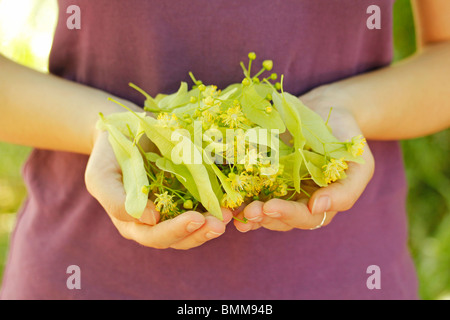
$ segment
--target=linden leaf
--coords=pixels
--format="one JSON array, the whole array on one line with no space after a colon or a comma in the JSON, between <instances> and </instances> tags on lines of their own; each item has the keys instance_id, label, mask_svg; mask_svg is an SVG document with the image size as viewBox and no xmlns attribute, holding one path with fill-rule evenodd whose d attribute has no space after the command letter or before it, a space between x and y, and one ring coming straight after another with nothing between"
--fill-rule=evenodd
<instances>
[{"instance_id":1,"label":"linden leaf","mask_svg":"<svg viewBox=\"0 0 450 320\"><path fill-rule=\"evenodd\" d=\"M176 93L168 95L162 98L158 103L158 107L162 110L166 111L170 111L174 109L189 103L190 95L188 95L188 86L186 82L181 82L181 83L180 87Z\"/></svg>"},{"instance_id":2,"label":"linden leaf","mask_svg":"<svg viewBox=\"0 0 450 320\"><path fill-rule=\"evenodd\" d=\"M169 128L161 127L156 119L149 117L141 118L145 132L148 138L156 145L163 156L172 161L172 152L175 147L187 150L191 150L193 158L192 159L202 159L201 154L199 158L198 149L190 139L181 139L181 141L172 141L172 137L173 131ZM190 173L195 184L198 190L200 201L207 210L213 215L222 220L223 219L219 201L208 174L208 172L205 166L202 162L196 163L193 161L186 161L177 164L184 165ZM180 159L188 159L183 157Z\"/></svg>"},{"instance_id":3,"label":"linden leaf","mask_svg":"<svg viewBox=\"0 0 450 320\"><path fill-rule=\"evenodd\" d=\"M112 147L122 172L123 183L126 194L125 209L127 213L136 218L140 218L147 204L149 194L142 192L149 183L147 177L142 156L137 146L131 141L117 128L113 125L109 124L107 120L101 118L99 126L107 130L109 134L108 139Z\"/></svg>"},{"instance_id":4,"label":"linden leaf","mask_svg":"<svg viewBox=\"0 0 450 320\"><path fill-rule=\"evenodd\" d=\"M320 115L315 112L303 104L301 100L297 97L285 92L283 94L285 98L293 108L295 108L300 116L301 120L301 125L303 134L306 140L305 147L309 147L318 153L323 154L341 147L342 145L338 139L331 133L328 127Z\"/></svg>"},{"instance_id":5,"label":"linden leaf","mask_svg":"<svg viewBox=\"0 0 450 320\"><path fill-rule=\"evenodd\" d=\"M200 197L198 189L195 183L195 180L190 172L185 165L179 165L175 164L170 160L166 158L160 157L155 162L157 167L162 170L174 174L181 183L183 184L193 197L199 201L201 201L201 197Z\"/></svg>"},{"instance_id":6,"label":"linden leaf","mask_svg":"<svg viewBox=\"0 0 450 320\"><path fill-rule=\"evenodd\" d=\"M287 128L291 134L293 138L294 142L294 164L292 167L292 175L294 183L294 187L299 194L300 192L300 173L301 165L303 158L301 152L306 142L305 138L302 131L302 120L299 112L294 106L296 101L291 101L293 96L285 94L286 93L281 94L274 90L272 94L274 105L279 112Z\"/></svg>"},{"instance_id":7,"label":"linden leaf","mask_svg":"<svg viewBox=\"0 0 450 320\"><path fill-rule=\"evenodd\" d=\"M322 168L326 163L325 159L322 155L312 152L305 150L301 152L304 162L304 164L314 182L320 187L324 187L328 185L324 176Z\"/></svg>"},{"instance_id":8,"label":"linden leaf","mask_svg":"<svg viewBox=\"0 0 450 320\"><path fill-rule=\"evenodd\" d=\"M271 103L263 96L259 95L254 86L243 88L242 95L240 102L241 106L244 113L249 120L254 123L263 128L268 130L273 129L277 129L281 133L285 132L286 129L285 124L277 111L273 109L270 113L265 110L271 107Z\"/></svg>"}]
</instances>

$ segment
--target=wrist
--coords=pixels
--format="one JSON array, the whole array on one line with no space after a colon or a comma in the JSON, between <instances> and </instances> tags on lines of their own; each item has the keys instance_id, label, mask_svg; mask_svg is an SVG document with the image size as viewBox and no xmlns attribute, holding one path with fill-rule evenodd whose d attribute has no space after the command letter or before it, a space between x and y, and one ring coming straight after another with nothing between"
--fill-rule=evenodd
<instances>
[{"instance_id":1,"label":"wrist","mask_svg":"<svg viewBox=\"0 0 450 320\"><path fill-rule=\"evenodd\" d=\"M332 107L331 116L338 114L339 115L351 116L364 134L367 128L366 121L366 112L370 106L367 102L362 103L358 101L358 96L342 82L335 82L337 83L328 84L320 86L314 89L300 97L304 104L318 113L326 120L329 114Z\"/></svg>"},{"instance_id":2,"label":"wrist","mask_svg":"<svg viewBox=\"0 0 450 320\"><path fill-rule=\"evenodd\" d=\"M138 112L142 112L142 109L130 102L126 100L110 95L106 93L102 93L103 97L102 98L102 103L98 105L98 108L96 108L92 116L90 135L90 141L89 152L90 154L95 144L98 139L104 132L103 130L97 128L97 123L100 118L100 113L106 116L116 113L127 112L125 108L107 99L111 98L125 105L134 111Z\"/></svg>"}]
</instances>

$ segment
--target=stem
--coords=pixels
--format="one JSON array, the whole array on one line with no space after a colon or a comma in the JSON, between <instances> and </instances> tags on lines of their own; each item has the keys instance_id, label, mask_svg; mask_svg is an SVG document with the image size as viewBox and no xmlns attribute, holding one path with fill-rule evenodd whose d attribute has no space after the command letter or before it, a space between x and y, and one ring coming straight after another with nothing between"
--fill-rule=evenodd
<instances>
[{"instance_id":1,"label":"stem","mask_svg":"<svg viewBox=\"0 0 450 320\"><path fill-rule=\"evenodd\" d=\"M274 91L277 91L273 84L269 82L265 77L263 80L263 82L264 82L268 84Z\"/></svg>"},{"instance_id":2,"label":"stem","mask_svg":"<svg viewBox=\"0 0 450 320\"><path fill-rule=\"evenodd\" d=\"M238 218L234 216L233 215L233 219L234 219L242 223L246 224L248 221L249 220L245 218L245 216L243 220Z\"/></svg>"},{"instance_id":3,"label":"stem","mask_svg":"<svg viewBox=\"0 0 450 320\"><path fill-rule=\"evenodd\" d=\"M130 82L129 85L131 87L136 90L142 94L148 99L153 99L149 94L142 89L136 85Z\"/></svg>"},{"instance_id":4,"label":"stem","mask_svg":"<svg viewBox=\"0 0 450 320\"><path fill-rule=\"evenodd\" d=\"M263 67L255 76L252 77L257 77L262 74L265 70Z\"/></svg>"},{"instance_id":5,"label":"stem","mask_svg":"<svg viewBox=\"0 0 450 320\"><path fill-rule=\"evenodd\" d=\"M132 113L133 114L141 120L143 119L138 115L131 109L125 105L112 98L108 97L108 100L113 102L121 106Z\"/></svg>"},{"instance_id":6,"label":"stem","mask_svg":"<svg viewBox=\"0 0 450 320\"><path fill-rule=\"evenodd\" d=\"M325 124L328 125L328 124L331 114L333 107L330 107L329 113L326 121Z\"/></svg>"},{"instance_id":7,"label":"stem","mask_svg":"<svg viewBox=\"0 0 450 320\"><path fill-rule=\"evenodd\" d=\"M194 76L192 72L190 70L189 75L194 83L195 84L197 85L202 82L200 81L198 81Z\"/></svg>"},{"instance_id":8,"label":"stem","mask_svg":"<svg viewBox=\"0 0 450 320\"><path fill-rule=\"evenodd\" d=\"M244 62L240 62L240 65L244 73L245 77L249 79L250 80L251 80L250 75L249 77L248 70L244 67L246 66L242 63Z\"/></svg>"},{"instance_id":9,"label":"stem","mask_svg":"<svg viewBox=\"0 0 450 320\"><path fill-rule=\"evenodd\" d=\"M184 201L186 201L186 199L179 194L177 190L176 192L175 190L165 186L162 187L172 192L178 196L178 197Z\"/></svg>"}]
</instances>

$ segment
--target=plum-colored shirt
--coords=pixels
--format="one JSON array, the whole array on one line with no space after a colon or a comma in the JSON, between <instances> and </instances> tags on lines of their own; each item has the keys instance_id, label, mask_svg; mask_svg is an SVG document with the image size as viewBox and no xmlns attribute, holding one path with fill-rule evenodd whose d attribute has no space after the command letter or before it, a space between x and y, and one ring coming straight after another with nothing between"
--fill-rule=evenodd
<instances>
[{"instance_id":1,"label":"plum-colored shirt","mask_svg":"<svg viewBox=\"0 0 450 320\"><path fill-rule=\"evenodd\" d=\"M28 189L28 197L17 218L1 290L1 299L417 299L417 278L408 247L407 217L405 211L406 187L402 157L398 142L368 141L376 162L375 175L353 209L338 214L329 226L313 231L296 229L288 232L280 232L263 229L240 234L231 222L222 236L190 250L156 249L145 247L120 235L99 203L86 191L84 173L88 157L80 154L35 149L22 170ZM298 96L315 87L389 65L392 59L392 0L375 1L380 11L367 10L375 2L370 0L276 0L242 1L238 0L96 1L81 0L76 2L80 9L80 29L69 29L66 23L73 13L65 13L72 1L60 0L59 20L50 59L50 71L55 75L100 89L142 105L143 97L128 86L129 81L135 83L153 95L174 92L182 80L190 83L189 70L206 84L216 84L220 88L243 79L239 61L247 61L247 52L254 51L257 55L256 65L267 59L274 60L274 71L285 76L285 90ZM67 287L67 280L73 274L71 265L79 266L81 289ZM367 27L368 18L370 25L380 21L380 29Z\"/></svg>"}]
</instances>

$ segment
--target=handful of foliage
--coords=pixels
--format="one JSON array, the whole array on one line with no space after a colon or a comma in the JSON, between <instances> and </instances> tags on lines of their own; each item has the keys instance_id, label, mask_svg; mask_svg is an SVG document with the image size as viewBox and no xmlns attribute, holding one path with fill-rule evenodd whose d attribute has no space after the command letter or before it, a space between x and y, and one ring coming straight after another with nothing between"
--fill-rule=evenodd
<instances>
[{"instance_id":1,"label":"handful of foliage","mask_svg":"<svg viewBox=\"0 0 450 320\"><path fill-rule=\"evenodd\" d=\"M125 209L132 217L140 218L149 198L154 201L162 220L169 219L187 210L207 211L222 220L221 207L235 209L245 202L255 200L267 201L272 198L290 199L301 194L309 195L302 187L303 183L313 184L317 187L324 187L337 180L345 178L348 160L361 163L365 139L361 136L354 137L351 141L341 142L332 133L326 122L317 114L308 108L296 97L283 91L283 75L278 83L275 72L261 79L261 75L272 70L273 64L271 60L264 61L261 70L252 77L251 66L256 57L255 53L250 53L248 67L241 63L244 75L242 82L233 84L222 90L213 85L205 85L190 73L194 85L189 91L187 83L183 82L177 92L169 95L159 94L154 98L134 84L129 85L142 93L146 98L144 110L148 112L137 113L122 105L129 112L117 113L106 117L102 115L97 127L109 131L109 139L122 171L126 198ZM149 152L143 149L139 142L144 135L156 146L158 152ZM287 130L293 139L280 139Z\"/></svg>"}]
</instances>

